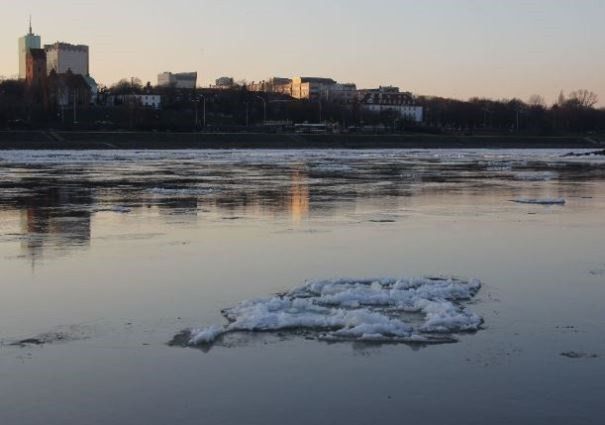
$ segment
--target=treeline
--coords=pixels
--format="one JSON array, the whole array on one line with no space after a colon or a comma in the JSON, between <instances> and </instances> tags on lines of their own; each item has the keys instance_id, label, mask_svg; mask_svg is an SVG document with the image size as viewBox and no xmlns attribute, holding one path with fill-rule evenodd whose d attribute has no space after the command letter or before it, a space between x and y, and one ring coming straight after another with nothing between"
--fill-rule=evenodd
<instances>
[{"instance_id":1,"label":"treeline","mask_svg":"<svg viewBox=\"0 0 605 425\"><path fill-rule=\"evenodd\" d=\"M435 97L419 97L417 102L424 107L425 126L454 131L476 132L481 130L503 132L525 132L547 134L569 132L580 132L601 131L605 130L605 108L598 109L594 107L598 104L598 96L594 93L587 90L578 90L566 95L562 91L552 106L547 106L544 98L538 95L534 95L526 102L517 99L507 100L496 100L475 98L465 101Z\"/></svg>"},{"instance_id":2,"label":"treeline","mask_svg":"<svg viewBox=\"0 0 605 425\"><path fill-rule=\"evenodd\" d=\"M598 99L595 93L585 90L580 90L567 94L561 93L554 105L547 105L543 98L536 95L525 102L517 99L497 100L473 98L467 101L435 97L420 96L416 100L424 109L424 122L420 124L407 121L394 112L370 113L357 102L346 104L324 101L297 100L282 94L251 92L242 87L231 89L179 89L175 87L154 87L150 83L144 84L139 79L125 79L109 87L101 86L96 97L91 101L85 97L68 95L70 90L82 94L82 88L70 87L70 81L65 82L67 95L62 96L64 104L59 105L53 97L37 92L22 81L12 80L0 81L0 129L42 129L46 128L92 130L183 131L267 131L266 123L277 128L279 123L313 123L326 122L338 124L340 128L355 131L362 128L371 131L413 131L433 133L508 133L541 134L581 133L605 131L605 109L597 109ZM153 109L132 101L124 101L135 95L161 95L161 109Z\"/></svg>"}]
</instances>

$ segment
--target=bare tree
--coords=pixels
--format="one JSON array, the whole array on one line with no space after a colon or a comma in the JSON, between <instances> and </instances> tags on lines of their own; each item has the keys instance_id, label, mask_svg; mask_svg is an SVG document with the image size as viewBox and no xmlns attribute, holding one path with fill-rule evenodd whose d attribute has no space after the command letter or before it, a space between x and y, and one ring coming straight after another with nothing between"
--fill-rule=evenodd
<instances>
[{"instance_id":1,"label":"bare tree","mask_svg":"<svg viewBox=\"0 0 605 425\"><path fill-rule=\"evenodd\" d=\"M533 107L541 107L545 108L546 104L544 97L538 94L534 94L529 97L528 104L529 105Z\"/></svg>"},{"instance_id":2,"label":"bare tree","mask_svg":"<svg viewBox=\"0 0 605 425\"><path fill-rule=\"evenodd\" d=\"M564 106L564 105L566 102L566 98L565 94L563 90L561 90L558 97L556 104L558 106Z\"/></svg>"},{"instance_id":3,"label":"bare tree","mask_svg":"<svg viewBox=\"0 0 605 425\"><path fill-rule=\"evenodd\" d=\"M123 79L118 82L110 87L110 91L114 94L138 94L142 93L143 87L142 83L140 79L135 77L128 79Z\"/></svg>"},{"instance_id":4,"label":"bare tree","mask_svg":"<svg viewBox=\"0 0 605 425\"><path fill-rule=\"evenodd\" d=\"M599 99L597 94L585 89L581 89L570 93L569 100L581 108L592 108L598 103Z\"/></svg>"}]
</instances>

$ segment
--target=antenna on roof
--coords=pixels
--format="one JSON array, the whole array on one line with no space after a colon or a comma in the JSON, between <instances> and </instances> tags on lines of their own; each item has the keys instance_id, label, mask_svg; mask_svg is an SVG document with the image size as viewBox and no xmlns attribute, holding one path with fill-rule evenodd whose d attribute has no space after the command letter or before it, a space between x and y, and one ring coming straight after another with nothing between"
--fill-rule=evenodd
<instances>
[{"instance_id":1,"label":"antenna on roof","mask_svg":"<svg viewBox=\"0 0 605 425\"><path fill-rule=\"evenodd\" d=\"M29 33L30 35L33 34L32 29L32 18L30 13L29 18Z\"/></svg>"}]
</instances>

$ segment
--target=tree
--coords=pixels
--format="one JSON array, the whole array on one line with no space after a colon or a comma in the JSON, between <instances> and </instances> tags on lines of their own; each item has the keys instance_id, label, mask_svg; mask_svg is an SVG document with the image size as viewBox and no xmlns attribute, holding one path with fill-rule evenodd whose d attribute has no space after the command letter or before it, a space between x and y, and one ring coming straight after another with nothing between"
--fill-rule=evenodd
<instances>
[{"instance_id":1,"label":"tree","mask_svg":"<svg viewBox=\"0 0 605 425\"><path fill-rule=\"evenodd\" d=\"M28 116L28 111L26 97L27 88L25 82L21 80L12 80L8 79L0 82L0 127L5 126L9 121L20 120L25 120Z\"/></svg>"},{"instance_id":2,"label":"tree","mask_svg":"<svg viewBox=\"0 0 605 425\"><path fill-rule=\"evenodd\" d=\"M563 90L561 90L559 94L558 99L556 105L560 107L564 105L566 102L566 98Z\"/></svg>"},{"instance_id":3,"label":"tree","mask_svg":"<svg viewBox=\"0 0 605 425\"><path fill-rule=\"evenodd\" d=\"M528 101L528 105L532 107L539 107L543 108L547 105L546 104L544 97L538 94L534 94L530 96Z\"/></svg>"},{"instance_id":4,"label":"tree","mask_svg":"<svg viewBox=\"0 0 605 425\"><path fill-rule=\"evenodd\" d=\"M110 87L111 93L115 95L136 94L142 94L143 90L143 86L141 80L137 78L132 78L128 79L123 79L118 82Z\"/></svg>"},{"instance_id":5,"label":"tree","mask_svg":"<svg viewBox=\"0 0 605 425\"><path fill-rule=\"evenodd\" d=\"M569 97L568 102L573 102L577 107L585 109L589 109L594 107L598 102L598 95L595 93L585 89L581 89L570 93Z\"/></svg>"}]
</instances>

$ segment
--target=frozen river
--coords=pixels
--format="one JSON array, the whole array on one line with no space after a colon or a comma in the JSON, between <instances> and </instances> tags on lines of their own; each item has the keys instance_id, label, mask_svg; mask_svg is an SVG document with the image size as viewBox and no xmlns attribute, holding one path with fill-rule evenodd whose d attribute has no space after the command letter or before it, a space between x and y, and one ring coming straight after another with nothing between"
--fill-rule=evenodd
<instances>
[{"instance_id":1,"label":"frozen river","mask_svg":"<svg viewBox=\"0 0 605 425\"><path fill-rule=\"evenodd\" d=\"M453 424L602 424L605 378L605 160L591 157L564 158L565 151L355 151L0 152L0 425L332 424L408 423L416 425ZM240 328L229 329L221 310L237 306L231 320L242 320ZM441 279L464 287L449 287L451 300L433 285ZM307 281L323 281L324 293L308 292ZM274 325L295 317L296 330ZM287 301L287 308L265 309L275 300ZM253 312L241 301L257 299Z\"/></svg>"}]
</instances>

